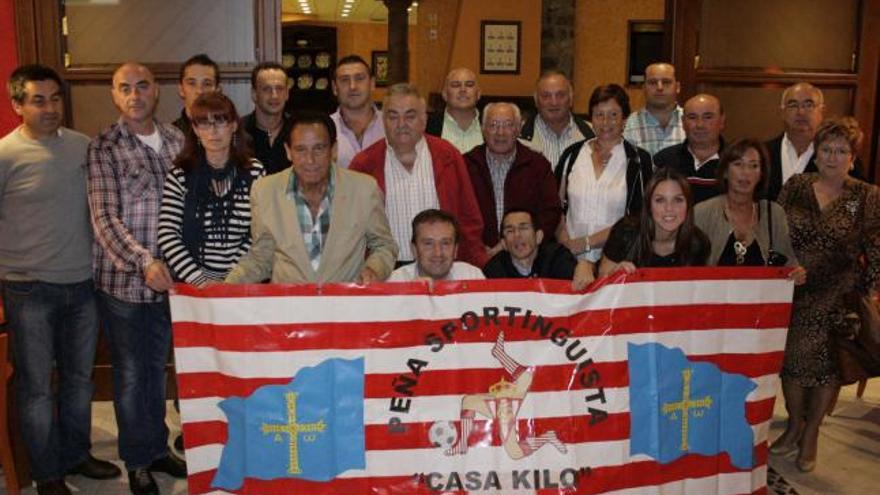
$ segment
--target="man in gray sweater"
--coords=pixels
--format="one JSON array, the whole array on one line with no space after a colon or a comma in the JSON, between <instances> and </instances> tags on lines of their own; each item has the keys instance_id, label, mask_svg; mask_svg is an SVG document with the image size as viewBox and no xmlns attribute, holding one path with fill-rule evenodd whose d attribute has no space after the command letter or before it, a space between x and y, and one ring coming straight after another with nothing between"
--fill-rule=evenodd
<instances>
[{"instance_id":1,"label":"man in gray sweater","mask_svg":"<svg viewBox=\"0 0 880 495\"><path fill-rule=\"evenodd\" d=\"M98 333L98 323L91 264L92 233L86 194L86 152L90 140L84 135L63 127L63 82L53 69L37 65L27 65L15 69L8 83L13 108L22 119L22 124L0 140L0 274L15 366L15 383L21 428L38 494L70 494L63 477L67 474L79 474L98 479L119 477L120 469L108 462L95 459L90 453L91 405L93 386L91 378ZM58 375L57 396L52 391L53 366L56 362Z\"/></svg>"}]
</instances>

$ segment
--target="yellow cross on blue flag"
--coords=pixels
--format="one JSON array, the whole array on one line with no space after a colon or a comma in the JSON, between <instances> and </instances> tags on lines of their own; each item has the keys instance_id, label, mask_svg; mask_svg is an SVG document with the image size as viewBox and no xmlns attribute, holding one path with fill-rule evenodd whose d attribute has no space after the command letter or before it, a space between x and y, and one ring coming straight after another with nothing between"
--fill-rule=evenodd
<instances>
[{"instance_id":1,"label":"yellow cross on blue flag","mask_svg":"<svg viewBox=\"0 0 880 495\"><path fill-rule=\"evenodd\" d=\"M267 385L260 387L246 398L232 397L224 400L218 405L226 416L228 424L228 439L223 448L220 463L211 485L216 488L231 490L239 489L247 478L269 480L293 477L316 481L329 481L348 469L365 469L364 400L364 358L350 360L331 358L313 367L303 367L290 382L284 385Z\"/></svg>"},{"instance_id":2,"label":"yellow cross on blue flag","mask_svg":"<svg viewBox=\"0 0 880 495\"><path fill-rule=\"evenodd\" d=\"M733 466L742 469L751 469L753 465L753 449L754 435L745 413L746 397L758 386L746 376L723 372L713 363L690 361L681 349L667 347L657 343L636 344L628 343L631 430L630 439L630 455L645 454L664 464L669 463L687 454L717 455L727 453Z\"/></svg>"}]
</instances>

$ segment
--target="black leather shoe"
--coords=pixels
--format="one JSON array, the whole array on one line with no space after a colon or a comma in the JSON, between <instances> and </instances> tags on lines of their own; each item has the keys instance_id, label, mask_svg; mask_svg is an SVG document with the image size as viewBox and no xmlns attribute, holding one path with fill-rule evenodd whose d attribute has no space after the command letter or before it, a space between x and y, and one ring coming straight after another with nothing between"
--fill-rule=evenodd
<instances>
[{"instance_id":1,"label":"black leather shoe","mask_svg":"<svg viewBox=\"0 0 880 495\"><path fill-rule=\"evenodd\" d=\"M175 478L187 478L187 469L185 461L170 452L168 455L156 460L150 465L149 470L153 472L164 472Z\"/></svg>"},{"instance_id":2,"label":"black leather shoe","mask_svg":"<svg viewBox=\"0 0 880 495\"><path fill-rule=\"evenodd\" d=\"M37 482L37 493L40 495L71 495L71 492L68 488L63 479L56 480L41 482Z\"/></svg>"},{"instance_id":3,"label":"black leather shoe","mask_svg":"<svg viewBox=\"0 0 880 495\"><path fill-rule=\"evenodd\" d=\"M121 469L112 463L107 461L97 459L90 454L84 461L70 469L68 472L69 475L81 475L88 478L100 480L116 478L121 475Z\"/></svg>"},{"instance_id":4,"label":"black leather shoe","mask_svg":"<svg viewBox=\"0 0 880 495\"><path fill-rule=\"evenodd\" d=\"M129 471L128 472L130 491L135 495L159 495L159 490L153 477L148 468L141 468Z\"/></svg>"}]
</instances>

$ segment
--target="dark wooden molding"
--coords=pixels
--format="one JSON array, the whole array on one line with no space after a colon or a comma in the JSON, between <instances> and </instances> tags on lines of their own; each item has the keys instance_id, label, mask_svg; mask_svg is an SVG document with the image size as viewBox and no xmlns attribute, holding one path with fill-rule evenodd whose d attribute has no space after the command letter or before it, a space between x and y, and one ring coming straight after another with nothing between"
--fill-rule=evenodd
<instances>
[{"instance_id":1,"label":"dark wooden molding","mask_svg":"<svg viewBox=\"0 0 880 495\"><path fill-rule=\"evenodd\" d=\"M14 0L14 17L16 33L16 39L18 60L21 64L38 62L37 43L37 35L36 16L34 10L34 0Z\"/></svg>"},{"instance_id":2,"label":"dark wooden molding","mask_svg":"<svg viewBox=\"0 0 880 495\"><path fill-rule=\"evenodd\" d=\"M878 101L880 97L880 36L876 33L880 33L880 0L863 0L862 8L860 12L861 22L861 31L858 56L857 75L857 81L855 91L854 116L858 121L866 137L859 153L862 162L867 169L862 171L865 177L877 184L880 177L880 139L877 134L880 130L880 119Z\"/></svg>"},{"instance_id":3,"label":"dark wooden molding","mask_svg":"<svg viewBox=\"0 0 880 495\"><path fill-rule=\"evenodd\" d=\"M738 68L734 69L697 69L695 74L698 82L703 83L710 82L715 83L722 82L734 84L757 84L768 83L791 84L802 81L808 81L818 86L842 86L851 87L856 85L858 80L858 74L852 73L805 71L770 72L760 68Z\"/></svg>"}]
</instances>

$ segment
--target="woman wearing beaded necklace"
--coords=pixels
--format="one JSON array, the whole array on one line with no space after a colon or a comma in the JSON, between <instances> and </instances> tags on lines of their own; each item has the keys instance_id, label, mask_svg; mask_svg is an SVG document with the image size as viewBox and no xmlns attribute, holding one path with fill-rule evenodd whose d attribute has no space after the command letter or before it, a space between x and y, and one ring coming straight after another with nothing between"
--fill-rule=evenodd
<instances>
[{"instance_id":1,"label":"woman wearing beaded necklace","mask_svg":"<svg viewBox=\"0 0 880 495\"><path fill-rule=\"evenodd\" d=\"M731 266L751 266L782 265L796 267L790 276L797 284L803 283L806 276L804 269L800 267L791 245L785 211L778 204L764 199L768 177L768 154L763 144L755 139L742 139L735 142L724 150L719 162L718 181L722 194L698 204L695 209L695 220L697 225L710 239L712 247L708 261L708 265Z\"/></svg>"},{"instance_id":2,"label":"woman wearing beaded necklace","mask_svg":"<svg viewBox=\"0 0 880 495\"><path fill-rule=\"evenodd\" d=\"M188 135L183 149L166 179L158 226L158 244L176 280L202 287L222 281L241 255L250 248L250 189L254 180L264 175L263 166L253 158L244 130L238 125L239 117L231 100L221 93L211 92L199 96L193 104L191 119L194 133Z\"/></svg>"}]
</instances>

